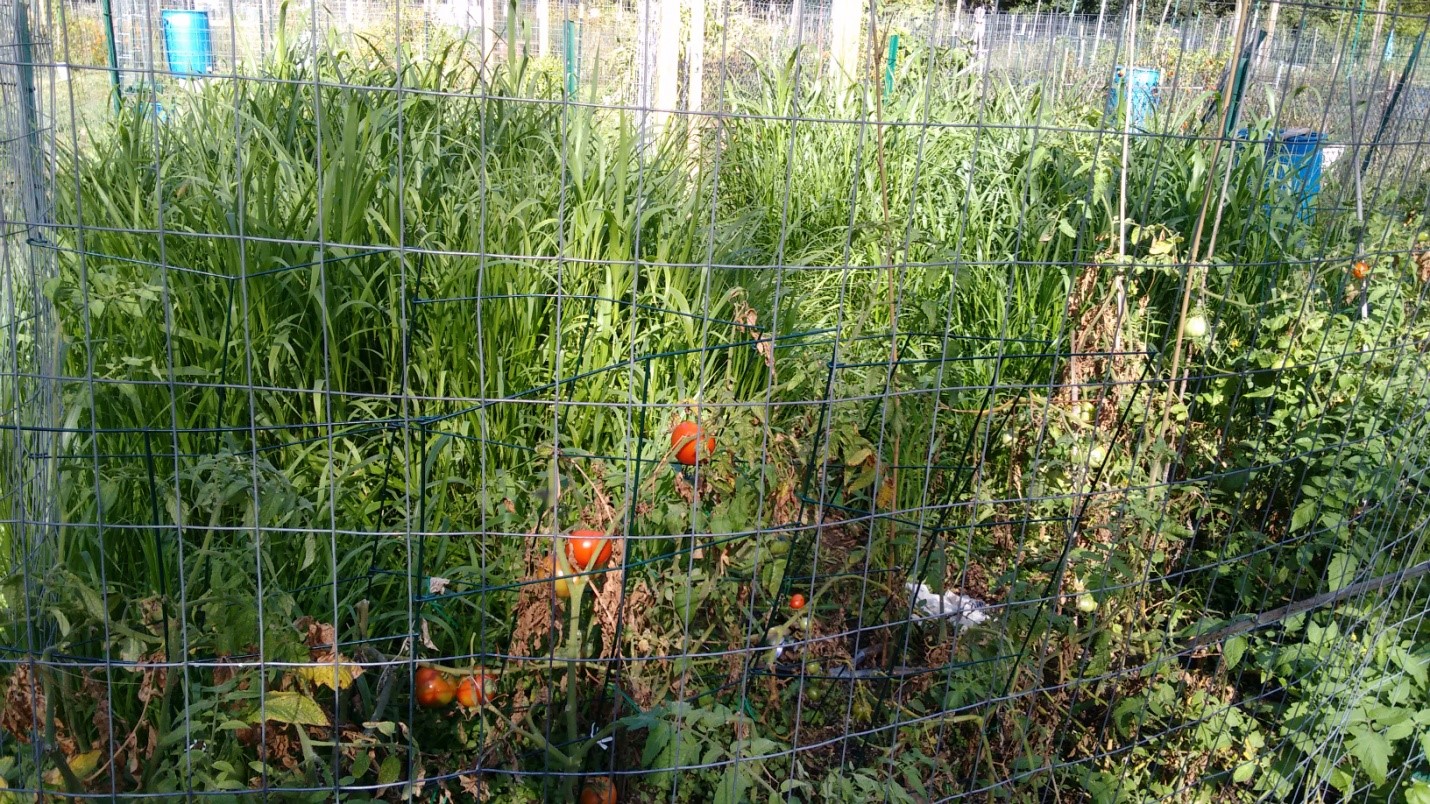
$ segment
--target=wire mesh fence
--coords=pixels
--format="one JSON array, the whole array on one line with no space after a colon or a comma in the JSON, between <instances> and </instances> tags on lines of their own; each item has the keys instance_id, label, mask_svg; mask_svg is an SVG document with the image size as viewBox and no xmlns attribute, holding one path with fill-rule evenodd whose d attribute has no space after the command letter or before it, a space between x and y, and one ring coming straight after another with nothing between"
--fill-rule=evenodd
<instances>
[{"instance_id":1,"label":"wire mesh fence","mask_svg":"<svg viewBox=\"0 0 1430 804\"><path fill-rule=\"evenodd\" d=\"M4 572L0 624L0 775L7 797L673 801L1430 800L1427 454L1430 420L1430 236L1426 229L1426 8L1403 0L1371 9L1285 2L1212 12L1130 3L1087 14L1056 10L738 2L311 4L110 1L0 4L0 311Z\"/></svg>"}]
</instances>

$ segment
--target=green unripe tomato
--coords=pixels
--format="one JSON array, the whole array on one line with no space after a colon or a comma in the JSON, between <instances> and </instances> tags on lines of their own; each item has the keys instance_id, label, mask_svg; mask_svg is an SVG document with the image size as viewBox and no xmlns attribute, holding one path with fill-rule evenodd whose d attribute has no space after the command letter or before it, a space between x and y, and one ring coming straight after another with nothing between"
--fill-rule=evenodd
<instances>
[{"instance_id":1,"label":"green unripe tomato","mask_svg":"<svg viewBox=\"0 0 1430 804\"><path fill-rule=\"evenodd\" d=\"M1105 462L1107 455L1106 449L1100 445L1094 445L1091 449L1089 455L1089 461L1091 466L1095 467L1099 467Z\"/></svg>"},{"instance_id":2,"label":"green unripe tomato","mask_svg":"<svg viewBox=\"0 0 1430 804\"><path fill-rule=\"evenodd\" d=\"M1202 315L1195 315L1186 319L1183 326L1183 334L1187 337L1195 339L1201 339L1207 334L1208 328L1208 322Z\"/></svg>"},{"instance_id":3,"label":"green unripe tomato","mask_svg":"<svg viewBox=\"0 0 1430 804\"><path fill-rule=\"evenodd\" d=\"M1087 593L1083 593L1077 597L1076 605L1079 611L1085 613L1094 613L1098 608L1098 603L1092 595Z\"/></svg>"}]
</instances>

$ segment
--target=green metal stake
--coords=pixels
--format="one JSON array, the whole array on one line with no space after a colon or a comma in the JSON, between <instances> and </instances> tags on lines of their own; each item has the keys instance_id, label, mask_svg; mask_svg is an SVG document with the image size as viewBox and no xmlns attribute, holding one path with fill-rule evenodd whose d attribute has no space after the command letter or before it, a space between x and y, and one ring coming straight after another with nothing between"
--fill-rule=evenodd
<instances>
[{"instance_id":1,"label":"green metal stake","mask_svg":"<svg viewBox=\"0 0 1430 804\"><path fill-rule=\"evenodd\" d=\"M35 94L33 40L29 24L29 5L22 0L13 6L15 33L15 40L18 46L19 62L17 66L17 92L27 149L22 178L30 183L25 189L31 201L35 200L41 170L37 104ZM28 222L33 226L36 219L34 209L26 209Z\"/></svg>"},{"instance_id":2,"label":"green metal stake","mask_svg":"<svg viewBox=\"0 0 1430 804\"><path fill-rule=\"evenodd\" d=\"M578 71L577 65L579 50L577 46L577 40L579 29L573 20L567 19L564 23L564 52L566 88L568 97L575 98L577 93L578 85L577 81Z\"/></svg>"},{"instance_id":3,"label":"green metal stake","mask_svg":"<svg viewBox=\"0 0 1430 804\"><path fill-rule=\"evenodd\" d=\"M898 49L899 35L895 34L890 36L886 70L885 77L885 97L890 96L893 90Z\"/></svg>"},{"instance_id":4,"label":"green metal stake","mask_svg":"<svg viewBox=\"0 0 1430 804\"><path fill-rule=\"evenodd\" d=\"M1365 12L1365 1L1361 0L1360 6L1358 11L1356 24L1352 40L1349 51L1351 57L1348 61L1347 66L1347 75L1351 75L1354 68L1353 64L1356 58L1358 43Z\"/></svg>"},{"instance_id":5,"label":"green metal stake","mask_svg":"<svg viewBox=\"0 0 1430 804\"><path fill-rule=\"evenodd\" d=\"M1226 128L1223 133L1223 137L1230 137L1235 130L1239 116L1239 110L1243 98L1247 76L1250 71L1252 56L1266 35L1265 31L1258 30L1255 34L1256 38L1254 43L1249 43L1239 58L1233 78L1231 90L1232 94L1226 122Z\"/></svg>"},{"instance_id":6,"label":"green metal stake","mask_svg":"<svg viewBox=\"0 0 1430 804\"><path fill-rule=\"evenodd\" d=\"M1383 137L1401 97L1403 90L1410 81L1416 66L1426 34L1426 30L1422 30L1421 35L1417 38L1400 78L1395 85L1390 99L1382 115L1378 129L1363 158L1360 167L1362 176L1369 167L1375 151Z\"/></svg>"},{"instance_id":7,"label":"green metal stake","mask_svg":"<svg viewBox=\"0 0 1430 804\"><path fill-rule=\"evenodd\" d=\"M102 0L102 12L106 35L107 58L111 80L113 108L116 114L120 111L122 92L121 78L118 65L111 0Z\"/></svg>"}]
</instances>

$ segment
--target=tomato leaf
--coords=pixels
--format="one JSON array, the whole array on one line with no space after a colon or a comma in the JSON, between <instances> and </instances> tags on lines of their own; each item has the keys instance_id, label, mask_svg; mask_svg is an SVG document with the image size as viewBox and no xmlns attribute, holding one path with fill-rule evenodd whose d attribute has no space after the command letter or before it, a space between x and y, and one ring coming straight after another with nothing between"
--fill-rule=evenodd
<instances>
[{"instance_id":1,"label":"tomato leaf","mask_svg":"<svg viewBox=\"0 0 1430 804\"><path fill-rule=\"evenodd\" d=\"M1356 557L1343 553L1337 553L1331 558L1328 568L1328 583L1329 591L1334 592L1343 588L1349 584L1357 569L1358 563Z\"/></svg>"},{"instance_id":2,"label":"tomato leaf","mask_svg":"<svg viewBox=\"0 0 1430 804\"><path fill-rule=\"evenodd\" d=\"M379 768L378 777L378 784L383 785L389 785L394 783L399 779L401 768L401 762L397 756L393 755L388 755L382 762Z\"/></svg>"},{"instance_id":3,"label":"tomato leaf","mask_svg":"<svg viewBox=\"0 0 1430 804\"><path fill-rule=\"evenodd\" d=\"M1348 745L1349 752L1361 762L1366 773L1378 786L1386 781L1391 750L1391 745L1386 736L1375 730L1365 728L1353 730L1354 737Z\"/></svg>"},{"instance_id":4,"label":"tomato leaf","mask_svg":"<svg viewBox=\"0 0 1430 804\"><path fill-rule=\"evenodd\" d=\"M265 718L270 721L294 725L329 726L329 720L317 702L305 694L287 691L274 691L266 694L263 706L254 710L248 717L249 723L256 723Z\"/></svg>"},{"instance_id":5,"label":"tomato leaf","mask_svg":"<svg viewBox=\"0 0 1430 804\"><path fill-rule=\"evenodd\" d=\"M101 752L98 748L85 753L76 755L68 759L67 763L72 774L78 779L83 780L94 772L99 765L101 757ZM58 786L62 784L62 776L59 768L48 770L44 775L43 779L47 785Z\"/></svg>"},{"instance_id":6,"label":"tomato leaf","mask_svg":"<svg viewBox=\"0 0 1430 804\"><path fill-rule=\"evenodd\" d=\"M1246 640L1242 637L1233 637L1226 642L1223 648L1223 655L1227 670L1234 669L1240 662L1246 650Z\"/></svg>"},{"instance_id":7,"label":"tomato leaf","mask_svg":"<svg viewBox=\"0 0 1430 804\"><path fill-rule=\"evenodd\" d=\"M363 668L359 665L352 663L345 657L338 655L337 662L329 661L319 661L294 668L293 673L313 684L339 690L348 688L356 678L363 674Z\"/></svg>"}]
</instances>

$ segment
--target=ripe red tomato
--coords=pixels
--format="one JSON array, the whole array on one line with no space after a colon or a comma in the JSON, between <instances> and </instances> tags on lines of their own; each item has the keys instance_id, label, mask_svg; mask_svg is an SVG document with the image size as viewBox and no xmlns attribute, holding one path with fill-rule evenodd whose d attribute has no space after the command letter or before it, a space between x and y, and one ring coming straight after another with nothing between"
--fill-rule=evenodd
<instances>
[{"instance_id":1,"label":"ripe red tomato","mask_svg":"<svg viewBox=\"0 0 1430 804\"><path fill-rule=\"evenodd\" d=\"M797 610L801 610L806 606L807 600L804 594L799 593L795 593L791 595L789 602L790 608Z\"/></svg>"},{"instance_id":2,"label":"ripe red tomato","mask_svg":"<svg viewBox=\"0 0 1430 804\"><path fill-rule=\"evenodd\" d=\"M495 697L496 677L484 672L480 672L463 677L456 688L456 697L459 704L466 708L475 708L493 701Z\"/></svg>"},{"instance_id":3,"label":"ripe red tomato","mask_svg":"<svg viewBox=\"0 0 1430 804\"><path fill-rule=\"evenodd\" d=\"M450 704L455 697L456 689L450 680L443 674L429 667L419 667L416 673L415 696L418 704L424 708L441 708Z\"/></svg>"},{"instance_id":4,"label":"ripe red tomato","mask_svg":"<svg viewBox=\"0 0 1430 804\"><path fill-rule=\"evenodd\" d=\"M1366 278L1370 272L1370 266L1365 260L1359 260L1354 263L1352 270L1352 274L1355 279L1360 280Z\"/></svg>"},{"instance_id":5,"label":"ripe red tomato","mask_svg":"<svg viewBox=\"0 0 1430 804\"><path fill-rule=\"evenodd\" d=\"M567 555L574 571L583 572L605 565L610 559L612 547L604 532L585 529L573 530L567 539Z\"/></svg>"},{"instance_id":6,"label":"ripe red tomato","mask_svg":"<svg viewBox=\"0 0 1430 804\"><path fill-rule=\"evenodd\" d=\"M675 457L681 464L689 466L708 459L715 449L716 443L713 436L704 438L704 448L703 453L697 448L703 431L698 424L692 421L683 421L676 425L672 432L671 439L672 449L676 450Z\"/></svg>"},{"instance_id":7,"label":"ripe red tomato","mask_svg":"<svg viewBox=\"0 0 1430 804\"><path fill-rule=\"evenodd\" d=\"M581 792L579 800L580 804L617 804L618 799L616 789L610 777L599 777L586 785Z\"/></svg>"}]
</instances>

